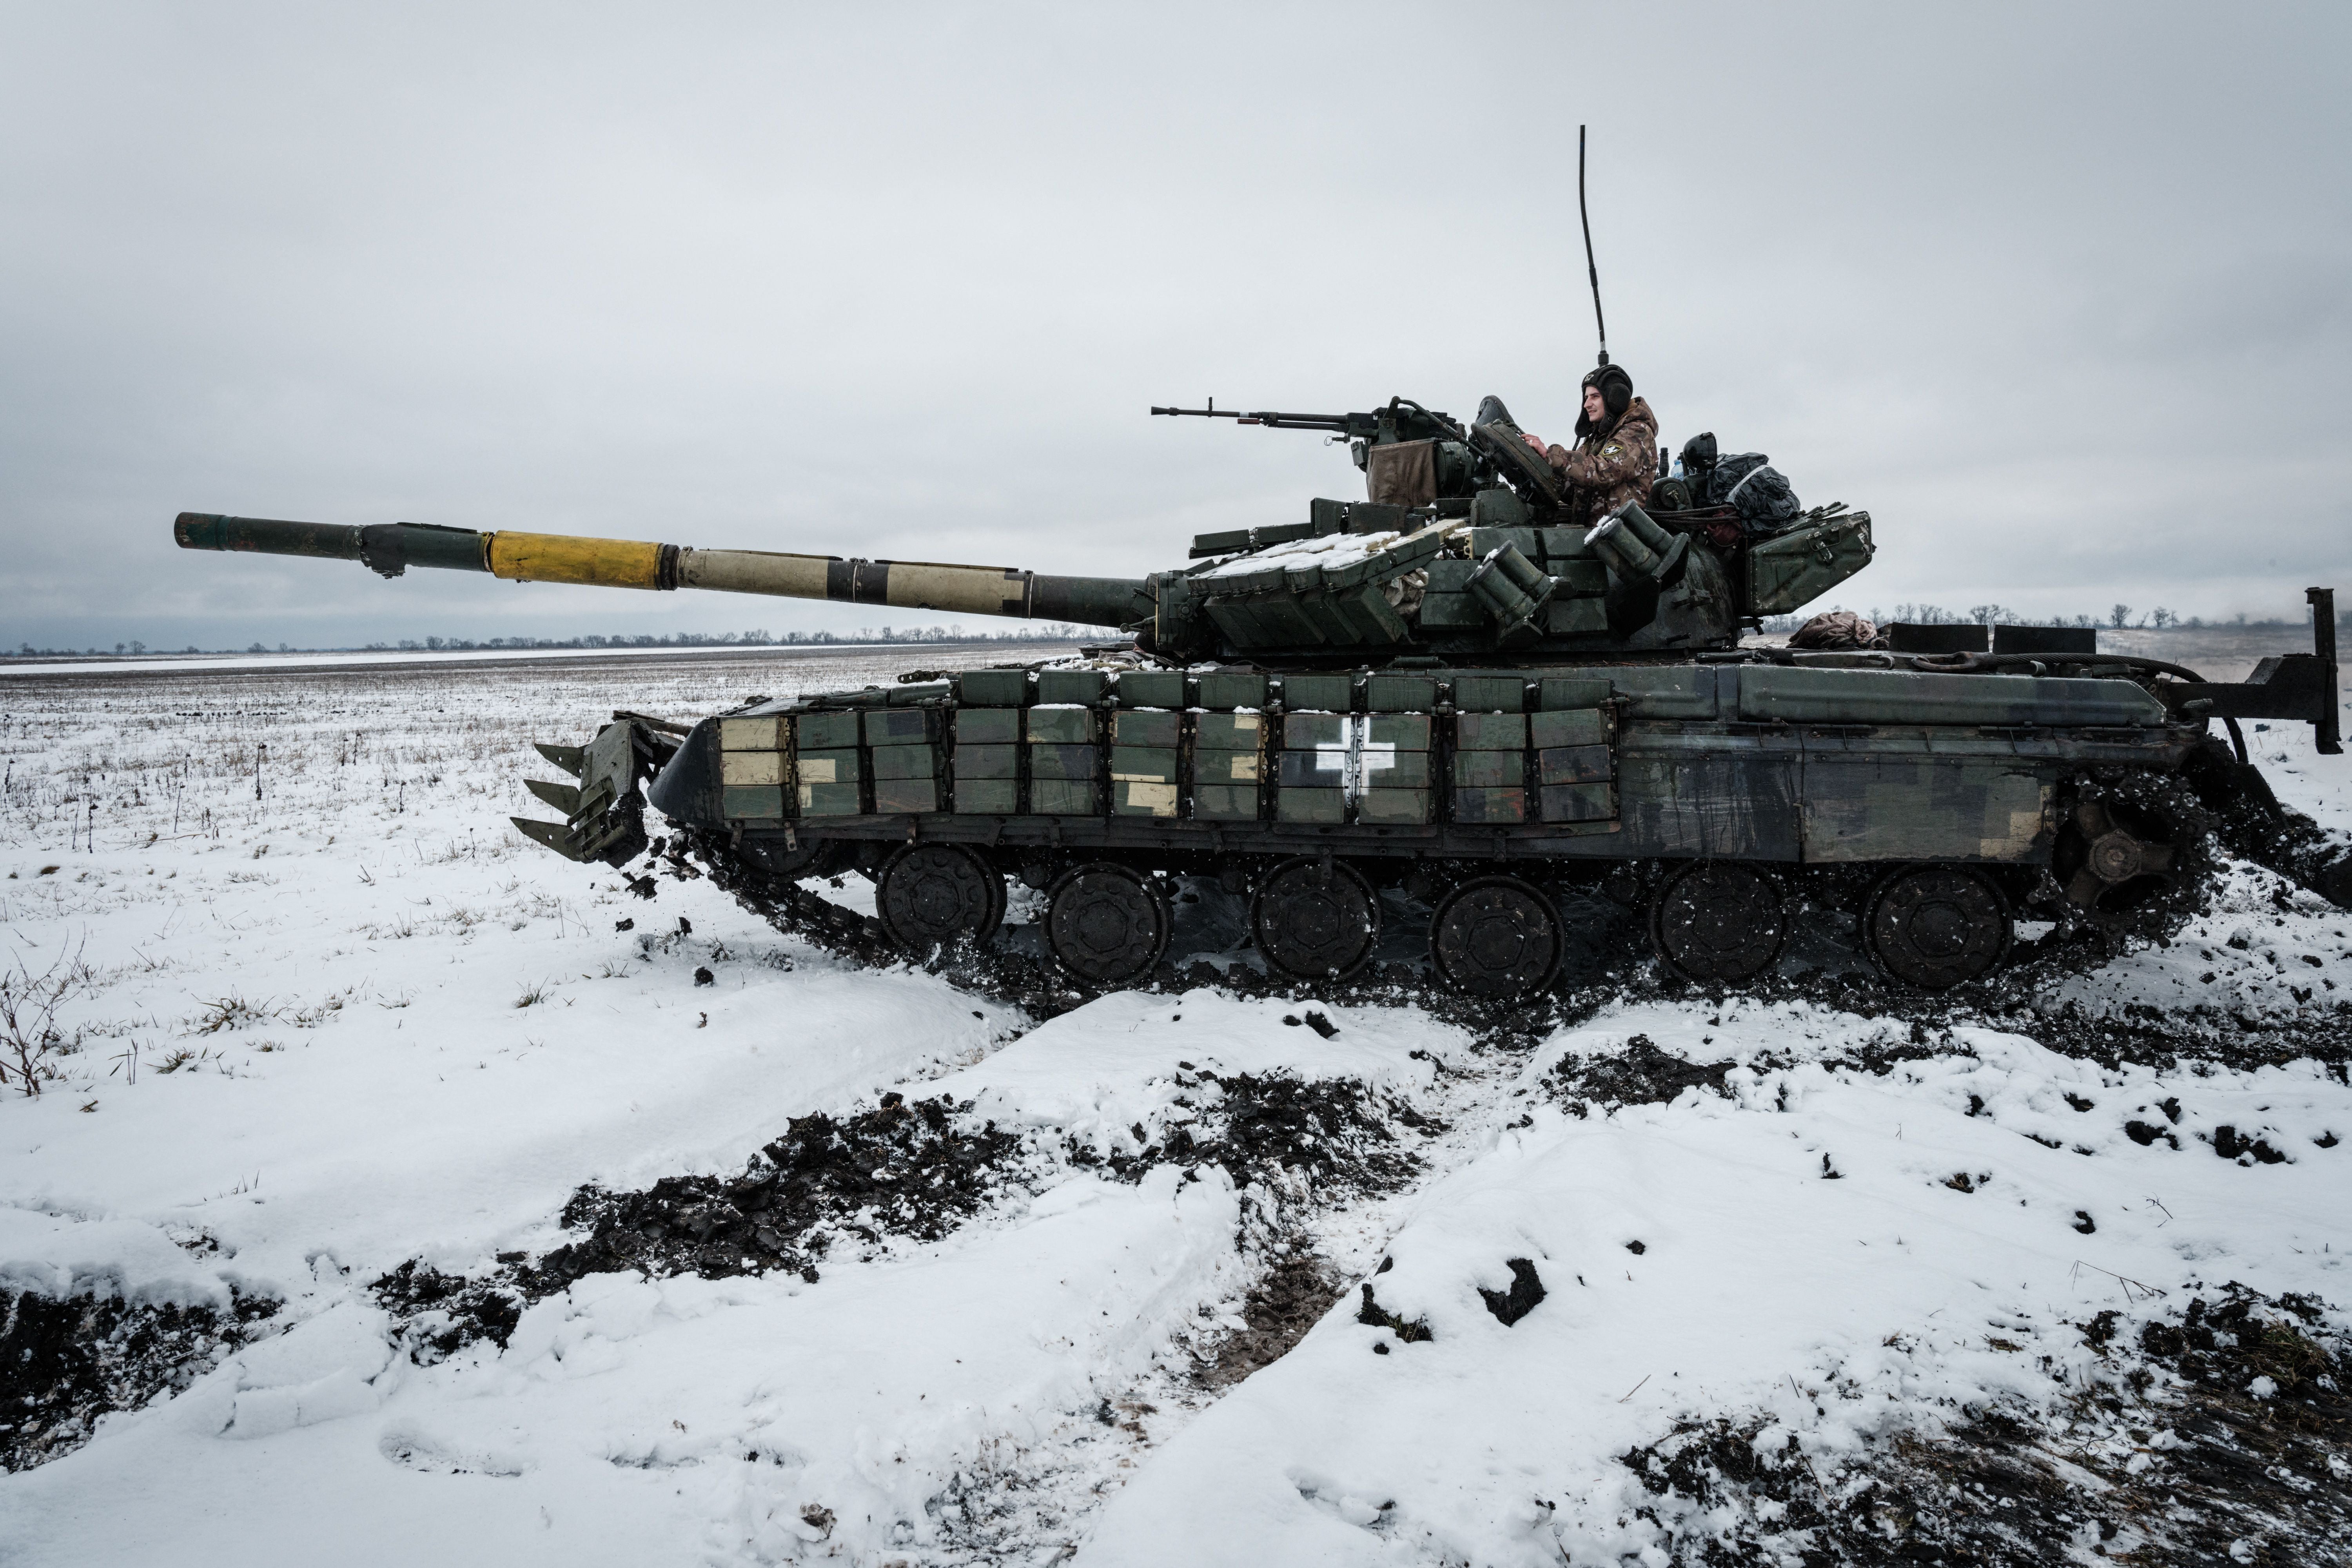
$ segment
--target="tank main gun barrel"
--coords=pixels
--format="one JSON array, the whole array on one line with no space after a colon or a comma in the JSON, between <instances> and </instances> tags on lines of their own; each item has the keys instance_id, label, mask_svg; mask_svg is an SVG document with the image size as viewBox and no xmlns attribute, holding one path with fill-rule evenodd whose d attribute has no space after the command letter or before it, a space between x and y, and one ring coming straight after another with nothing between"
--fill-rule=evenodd
<instances>
[{"instance_id":1,"label":"tank main gun barrel","mask_svg":"<svg viewBox=\"0 0 2352 1568\"><path fill-rule=\"evenodd\" d=\"M410 566L486 572L501 579L665 591L683 588L1108 626L1131 624L1152 615L1151 590L1144 580L1061 576L1000 568L722 549L506 530L484 531L406 523L357 527L184 512L174 521L174 538L180 548L358 560L382 576L398 577Z\"/></svg>"}]
</instances>

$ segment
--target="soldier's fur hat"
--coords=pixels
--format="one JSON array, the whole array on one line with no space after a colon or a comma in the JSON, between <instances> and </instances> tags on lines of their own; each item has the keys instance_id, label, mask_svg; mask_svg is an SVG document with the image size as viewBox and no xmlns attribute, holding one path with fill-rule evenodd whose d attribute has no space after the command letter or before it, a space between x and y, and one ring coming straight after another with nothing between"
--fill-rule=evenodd
<instances>
[{"instance_id":1,"label":"soldier's fur hat","mask_svg":"<svg viewBox=\"0 0 2352 1568\"><path fill-rule=\"evenodd\" d=\"M1605 419L1597 426L1587 417L1580 414L1576 428L1579 438L1592 433L1596 428L1604 430L1614 425L1630 406L1633 389L1630 375L1622 366L1612 364L1598 367L1584 377L1581 385L1585 388L1598 387L1602 394Z\"/></svg>"}]
</instances>

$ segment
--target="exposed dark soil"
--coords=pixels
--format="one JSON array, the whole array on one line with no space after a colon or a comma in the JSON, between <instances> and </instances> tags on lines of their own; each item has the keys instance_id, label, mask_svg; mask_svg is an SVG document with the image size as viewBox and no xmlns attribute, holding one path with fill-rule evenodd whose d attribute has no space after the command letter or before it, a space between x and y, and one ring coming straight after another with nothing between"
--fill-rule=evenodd
<instances>
[{"instance_id":1,"label":"exposed dark soil","mask_svg":"<svg viewBox=\"0 0 2352 1568\"><path fill-rule=\"evenodd\" d=\"M1736 1064L1732 1060L1696 1063L1664 1051L1645 1035L1634 1034L1614 1051L1562 1057L1541 1079L1541 1091L1579 1118L1632 1104L1669 1103L1690 1088L1727 1097L1727 1075ZM1868 1040L1854 1049L1810 1059L1831 1070L1864 1071L1884 1076L1902 1061L1974 1054L1947 1029L1931 1030L1924 1021L1913 1019L1906 1035ZM1786 1069L1799 1059L1768 1051L1751 1058L1748 1065L1763 1071Z\"/></svg>"},{"instance_id":2,"label":"exposed dark soil","mask_svg":"<svg viewBox=\"0 0 2352 1568\"><path fill-rule=\"evenodd\" d=\"M60 1299L22 1291L0 1293L0 1470L24 1470L66 1454L88 1441L100 1415L141 1408L158 1396L180 1392L234 1349L268 1331L259 1327L281 1304L267 1298L233 1295L229 1308L126 1303L117 1296L89 1293Z\"/></svg>"},{"instance_id":3,"label":"exposed dark soil","mask_svg":"<svg viewBox=\"0 0 2352 1568\"><path fill-rule=\"evenodd\" d=\"M427 1364L484 1338L503 1347L526 1307L590 1274L638 1270L652 1278L688 1272L712 1278L783 1270L819 1281L822 1261L838 1248L877 1245L888 1237L936 1241L1011 1190L1024 1189L1047 1169L1020 1139L944 1098L910 1102L890 1092L870 1112L797 1118L736 1176L667 1176L636 1192L581 1187L561 1216L578 1238L537 1258L509 1253L480 1275L453 1276L413 1259L370 1284L375 1298L400 1319L411 1357ZM1100 1157L1074 1142L1063 1151L1069 1161L1132 1182L1160 1165L1223 1167L1237 1187L1265 1181L1328 1201L1402 1186L1422 1168L1419 1155L1399 1143L1398 1127L1433 1136L1444 1129L1402 1099L1352 1080L1307 1081L1286 1075L1224 1074L1183 1068L1173 1110L1190 1116L1133 1130L1143 1149ZM1297 1294L1285 1285L1268 1301Z\"/></svg>"},{"instance_id":4,"label":"exposed dark soil","mask_svg":"<svg viewBox=\"0 0 2352 1568\"><path fill-rule=\"evenodd\" d=\"M2282 805L2258 768L2236 767L2216 740L2210 753L2200 758L2198 789L2218 814L2216 838L2230 853L2269 868L2339 905L2352 909L2352 847L2303 812Z\"/></svg>"},{"instance_id":5,"label":"exposed dark soil","mask_svg":"<svg viewBox=\"0 0 2352 1568\"><path fill-rule=\"evenodd\" d=\"M2252 1014L2203 1004L2168 1009L2131 1002L2113 1013L2092 1010L2074 1001L2046 1009L2025 996L2004 992L1942 997L1904 993L1834 977L1816 977L1801 988L1775 988L1775 999L1803 999L1867 1018L1895 1018L1939 1033L1965 1026L1990 1027L2028 1035L2053 1051L2114 1066L2127 1061L2170 1071L2184 1060L2204 1060L2242 1071L2305 1059L2332 1063L2352 1062L2352 999L2325 1009L2305 1008L2293 1016Z\"/></svg>"},{"instance_id":6,"label":"exposed dark soil","mask_svg":"<svg viewBox=\"0 0 2352 1568\"><path fill-rule=\"evenodd\" d=\"M1286 1354L1340 1299L1346 1289L1320 1259L1307 1251L1293 1251L1278 1260L1244 1301L1241 1314L1246 1326L1230 1334L1217 1344L1213 1359L1202 1364L1194 1375L1199 1387L1220 1391L1244 1380Z\"/></svg>"},{"instance_id":7,"label":"exposed dark soil","mask_svg":"<svg viewBox=\"0 0 2352 1568\"><path fill-rule=\"evenodd\" d=\"M1548 1291L1533 1261L1523 1257L1506 1260L1513 1281L1507 1289L1499 1291L1478 1287L1479 1293L1489 1312L1507 1328L1524 1318L1546 1299ZM1643 1249L1643 1244L1637 1241L1630 1245L1637 1252Z\"/></svg>"},{"instance_id":8,"label":"exposed dark soil","mask_svg":"<svg viewBox=\"0 0 2352 1568\"><path fill-rule=\"evenodd\" d=\"M2111 1070L2127 1062L2174 1071L2185 1062L2206 1061L2239 1071L2305 1060L2317 1061L2338 1071L2352 1068L2352 998L2326 1009L2305 1008L2293 1017L2251 1014L2204 1005L2168 1010L2131 1002L2112 1012L2094 1010L2074 1001L2052 1008L2010 993L1934 995L1896 991L1869 977L1817 974L1750 986L1742 995L1775 1001L1804 1001L1868 1019L1885 1019L1906 1024L1908 1041L1874 1042L1839 1061L1883 1073L1898 1061L1967 1051L1952 1039L1955 1029L1979 1026L2027 1035L2053 1051L2098 1062ZM1580 995L1559 1010L1562 1022L1580 1022L1611 1005L1661 999L1704 998L1720 1003L1729 996L1646 976L1633 982ZM1645 1095L1638 1081L1629 1081L1630 1094L1612 1092L1603 1078L1583 1098L1630 1103ZM1665 1057L1670 1071L1691 1069L1678 1058Z\"/></svg>"},{"instance_id":9,"label":"exposed dark soil","mask_svg":"<svg viewBox=\"0 0 2352 1568\"><path fill-rule=\"evenodd\" d=\"M2305 1060L2352 1064L2352 998L2301 1007L2291 1015L2203 1003L2165 1009L2137 1001L2107 1012L2072 1001L2049 1007L2041 993L2053 977L2097 967L2122 950L2112 938L2097 933L2050 938L2046 956L1942 996L1896 988L1857 960L1854 968L1774 972L1733 991L1695 986L1666 975L1655 964L1636 923L1628 923L1612 949L1580 979L1563 978L1563 989L1512 1006L1478 1004L1433 991L1425 978L1397 965L1340 987L1313 988L1313 1000L1328 1004L1433 1007L1479 1037L1482 1045L1505 1049L1531 1046L1556 1030L1580 1023L1612 1006L1664 999L1802 1001L1872 1019L1885 1018L1908 1023L1915 1037L1943 1037L1958 1027L1988 1027L2025 1034L2055 1051L2115 1066L2126 1061L2169 1070L2184 1060L2204 1060L2241 1071ZM1164 978L1169 988L1201 987L1244 996L1297 997L1298 985L1238 967L1224 972L1197 964Z\"/></svg>"},{"instance_id":10,"label":"exposed dark soil","mask_svg":"<svg viewBox=\"0 0 2352 1568\"><path fill-rule=\"evenodd\" d=\"M1622 1457L1656 1502L1643 1514L1667 1531L1678 1562L1712 1564L1979 1564L1985 1568L2025 1568L2093 1554L2141 1564L2352 1563L2352 1400L2347 1400L2352 1346L2326 1331L2317 1302L2292 1296L2273 1301L2233 1285L2126 1336L2114 1312L2077 1326L2118 1375L2119 1387L2096 1388L2050 1419L1995 1409L1938 1435L1908 1434L1875 1445L1857 1461L1819 1470L1794 1447L1759 1456L1751 1444L1761 1422L1695 1424Z\"/></svg>"},{"instance_id":11,"label":"exposed dark soil","mask_svg":"<svg viewBox=\"0 0 2352 1568\"><path fill-rule=\"evenodd\" d=\"M887 1235L935 1240L1003 1193L1021 1149L1018 1139L990 1123L973 1128L965 1116L971 1107L941 1098L910 1103L892 1092L875 1109L839 1118L821 1113L796 1119L736 1176L667 1176L644 1190L614 1193L591 1185L576 1192L562 1214L564 1226L585 1235L537 1259L507 1254L487 1277L452 1277L413 1260L371 1284L378 1301L402 1317L413 1357L430 1363L483 1337L504 1345L526 1304L562 1291L585 1274L636 1270L654 1277L683 1273L721 1277L784 1270L817 1281L819 1260L845 1238L872 1243Z\"/></svg>"},{"instance_id":12,"label":"exposed dark soil","mask_svg":"<svg viewBox=\"0 0 2352 1568\"><path fill-rule=\"evenodd\" d=\"M1442 1124L1417 1112L1407 1101L1352 1079L1303 1080L1290 1074L1227 1074L1189 1068L1179 1071L1176 1109L1193 1113L1192 1120L1132 1130L1146 1145L1138 1155L1115 1151L1099 1162L1108 1174L1133 1181L1159 1165L1220 1166L1238 1188L1280 1175L1308 1179L1321 1201L1335 1201L1370 1192L1394 1190L1411 1180L1423 1166L1417 1154L1398 1143L1399 1125L1430 1137L1444 1131ZM1073 1144L1067 1153L1074 1164L1095 1164L1091 1151Z\"/></svg>"},{"instance_id":13,"label":"exposed dark soil","mask_svg":"<svg viewBox=\"0 0 2352 1568\"><path fill-rule=\"evenodd\" d=\"M1735 1064L1728 1060L1709 1063L1694 1063L1662 1051L1646 1035L1634 1034L1619 1052L1591 1057L1566 1056L1547 1073L1542 1082L1545 1092L1581 1117L1595 1104L1605 1109L1628 1104L1669 1103L1691 1087L1723 1093L1725 1076Z\"/></svg>"},{"instance_id":14,"label":"exposed dark soil","mask_svg":"<svg viewBox=\"0 0 2352 1568\"><path fill-rule=\"evenodd\" d=\"M413 1361L430 1365L478 1340L488 1339L501 1346L507 1343L530 1299L519 1284L512 1255L502 1255L498 1269L487 1276L450 1275L412 1259L369 1284L371 1294L400 1322L402 1338Z\"/></svg>"},{"instance_id":15,"label":"exposed dark soil","mask_svg":"<svg viewBox=\"0 0 2352 1568\"><path fill-rule=\"evenodd\" d=\"M2352 1061L2352 1002L2338 1002L2329 1012L2286 1019L2245 1016L2204 1005L2166 1013L2141 1004L2128 1004L2120 1017L2098 1017L2073 1006L2013 1026L2054 1051L2110 1065L2127 1061L2171 1071L2183 1061L2207 1061L2242 1071L2308 1059L2339 1068Z\"/></svg>"},{"instance_id":16,"label":"exposed dark soil","mask_svg":"<svg viewBox=\"0 0 2352 1568\"><path fill-rule=\"evenodd\" d=\"M525 1273L534 1296L558 1291L583 1275L635 1268L655 1276L690 1272L712 1278L784 1268L814 1277L815 1264L844 1234L874 1240L886 1234L936 1240L999 1195L1021 1145L992 1122L972 1128L964 1115L972 1107L940 1098L909 1103L892 1092L876 1109L840 1118L820 1113L798 1118L735 1178L667 1177L641 1192L614 1193L586 1186L566 1205L563 1225L589 1235L548 1254Z\"/></svg>"},{"instance_id":17,"label":"exposed dark soil","mask_svg":"<svg viewBox=\"0 0 2352 1568\"><path fill-rule=\"evenodd\" d=\"M1360 1286L1360 1302L1356 1316L1356 1322L1368 1326L1387 1328L1394 1333L1399 1341L1405 1343L1431 1342L1435 1336L1424 1319L1407 1320L1393 1311L1381 1307L1378 1301L1374 1284L1366 1281ZM1387 1354L1385 1344L1376 1344L1376 1352Z\"/></svg>"}]
</instances>

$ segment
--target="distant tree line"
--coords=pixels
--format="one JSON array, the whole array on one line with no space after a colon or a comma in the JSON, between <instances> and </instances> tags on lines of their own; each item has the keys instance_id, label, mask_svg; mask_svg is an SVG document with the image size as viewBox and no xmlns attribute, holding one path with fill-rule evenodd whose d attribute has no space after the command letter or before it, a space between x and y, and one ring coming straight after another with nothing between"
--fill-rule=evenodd
<instances>
[{"instance_id":1,"label":"distant tree line","mask_svg":"<svg viewBox=\"0 0 2352 1568\"><path fill-rule=\"evenodd\" d=\"M1108 634L1110 630L1055 622L1021 628L969 632L959 622L946 626L861 628L853 633L789 632L779 636L761 628L740 632L705 633L582 635L562 639L514 637L482 640L436 637L366 644L364 651L439 651L756 646L808 646L996 641L1003 642L1087 641Z\"/></svg>"},{"instance_id":2,"label":"distant tree line","mask_svg":"<svg viewBox=\"0 0 2352 1568\"><path fill-rule=\"evenodd\" d=\"M1111 629L1055 622L970 632L959 622L946 626L861 628L853 633L789 632L779 636L762 629L724 633L583 634L562 639L524 636L476 639L436 636L366 643L362 647L295 648L282 641L273 648L257 641L243 648L203 649L193 643L176 652L182 654L251 654L331 652L556 650L843 645L965 642L1086 642L1114 634ZM2182 617L2164 606L2143 612L2117 602L2104 618L2083 614L2040 619L1995 604L1979 604L1960 614L1933 603L1895 604L1891 613L1874 607L1865 613L1878 624L2024 624L2122 629L2268 628L2308 625L2308 620L2250 619L2244 612L2227 620ZM108 656L108 648L39 647L23 641L16 658ZM1797 613L1764 618L1763 630L1776 633L1791 632L1822 610L1812 607ZM130 657L174 652L130 639L112 645L111 654ZM2338 613L2339 627L2352 634L2352 607Z\"/></svg>"},{"instance_id":3,"label":"distant tree line","mask_svg":"<svg viewBox=\"0 0 2352 1568\"><path fill-rule=\"evenodd\" d=\"M2211 628L2269 628L2308 625L2308 614L2294 622L2276 618L2255 620L2242 612L2232 618L2209 621L2200 616L2182 617L2165 606L2139 612L2127 604L2116 603L2104 618L2087 614L2033 617L1998 604L1979 604L1960 614L1933 603L1897 603L1890 613L1874 607L1864 613L1880 625L1895 622L1916 624L2001 624L2113 629L2180 630ZM1812 607L1800 612L1766 618L1762 625L1767 632L1791 632L1823 611ZM2338 626L2352 632L2352 608L2338 612Z\"/></svg>"},{"instance_id":4,"label":"distant tree line","mask_svg":"<svg viewBox=\"0 0 2352 1568\"><path fill-rule=\"evenodd\" d=\"M203 649L193 643L177 652L183 654L258 654L267 653L625 649L745 646L811 646L965 642L1083 642L1112 634L1111 629L1054 622L972 632L957 622L947 626L862 628L853 633L791 632L777 636L763 629L725 633L584 634L565 638L516 636L477 639L436 636L366 643L362 647L295 648L282 641L273 649L257 641L244 648ZM107 656L107 648L39 647L24 641L16 657L60 657ZM116 657L173 653L132 640L115 643L110 652Z\"/></svg>"}]
</instances>

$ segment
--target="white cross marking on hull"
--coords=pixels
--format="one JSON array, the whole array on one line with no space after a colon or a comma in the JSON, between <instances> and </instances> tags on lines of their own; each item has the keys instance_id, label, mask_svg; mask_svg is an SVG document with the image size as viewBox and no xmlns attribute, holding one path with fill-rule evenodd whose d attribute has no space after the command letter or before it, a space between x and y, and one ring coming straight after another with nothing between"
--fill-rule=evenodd
<instances>
[{"instance_id":1,"label":"white cross marking on hull","mask_svg":"<svg viewBox=\"0 0 2352 1568\"><path fill-rule=\"evenodd\" d=\"M1315 768L1318 774L1337 774L1335 781L1349 802L1360 801L1365 790L1372 786L1372 773L1394 770L1397 747L1391 743L1370 743L1366 739L1370 720L1368 716L1341 716L1344 738L1339 742L1317 744Z\"/></svg>"}]
</instances>

